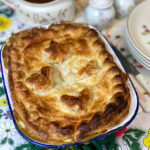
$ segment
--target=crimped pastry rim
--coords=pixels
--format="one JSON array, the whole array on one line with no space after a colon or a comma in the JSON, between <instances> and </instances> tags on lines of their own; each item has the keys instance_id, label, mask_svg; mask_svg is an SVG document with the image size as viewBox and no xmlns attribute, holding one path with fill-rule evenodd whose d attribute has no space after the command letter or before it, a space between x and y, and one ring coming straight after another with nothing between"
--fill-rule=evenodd
<instances>
[{"instance_id":1,"label":"crimped pastry rim","mask_svg":"<svg viewBox=\"0 0 150 150\"><path fill-rule=\"evenodd\" d=\"M109 134L109 132L111 132L111 130L117 130L117 129L111 129L106 132L106 134L102 134L91 139L92 140L92 139L95 140L95 138L97 139L97 138L99 138L99 137L104 137L105 135ZM121 64L119 64L119 60L117 59L117 63L115 58L115 62L117 65L119 65L119 68L121 67L121 69L123 69L123 67L121 66ZM134 114L133 114L133 116L129 122L133 120L133 118L135 117L137 111L137 107ZM102 38L103 42L108 46L108 43L105 41L105 39ZM75 144L76 145L77 144L78 145L78 143L80 144L81 142L75 142L73 145ZM112 53L111 54L112 55L112 53L115 55L114 52L112 52L112 49L111 50L109 49L110 51L109 52L111 51ZM9 103L10 106L10 109L11 109L11 104ZM8 102L10 102L9 98L8 98ZM63 144L63 145L68 145L68 144ZM138 100L137 100L137 104L138 104ZM3 67L2 67L2 70L3 70ZM7 88L5 89L7 91ZM128 122L124 124L127 124ZM116 126L112 128L115 128ZM35 141L32 141L32 142L35 142ZM44 144L46 146L47 144ZM1 59L3 59L2 57ZM35 144L37 144L36 142ZM3 62L2 65L3 65ZM133 84L130 82L130 83ZM92 27L93 28L93 27ZM108 47L107 47L108 48ZM133 88L134 88L134 87ZM9 97L9 96L8 97ZM138 106L138 105L137 105ZM123 125L124 126L124 125ZM38 144L39 145L39 144ZM43 146L43 145L42 146ZM54 145L53 146L54 146Z\"/></svg>"}]
</instances>

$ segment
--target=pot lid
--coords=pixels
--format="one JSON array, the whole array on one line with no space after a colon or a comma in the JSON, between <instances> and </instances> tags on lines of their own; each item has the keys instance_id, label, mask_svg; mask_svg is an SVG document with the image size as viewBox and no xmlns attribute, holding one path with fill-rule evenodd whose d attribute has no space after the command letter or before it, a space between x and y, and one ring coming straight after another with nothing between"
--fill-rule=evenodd
<instances>
[{"instance_id":1,"label":"pot lid","mask_svg":"<svg viewBox=\"0 0 150 150\"><path fill-rule=\"evenodd\" d=\"M109 7L113 5L113 0L90 0L89 3L91 5L96 8L104 9Z\"/></svg>"}]
</instances>

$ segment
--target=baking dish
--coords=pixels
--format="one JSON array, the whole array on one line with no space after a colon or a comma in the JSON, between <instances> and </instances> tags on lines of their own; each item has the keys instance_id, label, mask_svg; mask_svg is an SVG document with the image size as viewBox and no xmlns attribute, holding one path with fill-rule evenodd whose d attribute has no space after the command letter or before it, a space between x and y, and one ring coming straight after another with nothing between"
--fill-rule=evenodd
<instances>
[{"instance_id":1,"label":"baking dish","mask_svg":"<svg viewBox=\"0 0 150 150\"><path fill-rule=\"evenodd\" d=\"M90 138L89 138L86 140L78 142L63 144L52 145L37 141L35 138L32 138L30 137L18 127L16 119L13 112L13 108L12 101L9 89L8 82L8 74L7 70L4 66L3 57L2 59L2 54L4 46L3 47L1 53L1 66L3 82L4 82L4 86L6 93L7 98L9 107L11 112L14 123L18 131L24 138L32 143L43 147L50 148L57 148L68 147L70 146L82 144L86 142L93 141L98 139L102 139L107 137L107 136L116 132L127 126L135 117L137 113L138 109L139 102L138 101L138 97L135 89L130 79L127 82L127 84L130 90L131 99L131 103L128 116L120 123L116 126L113 126L115 127L109 129L106 133ZM108 50L114 58L114 60L118 65L122 71L124 71L123 66L122 68L121 64L115 55L113 51L105 39L104 40L100 33L99 32L99 35L105 43L107 47ZM92 27L90 26L90 28L94 28Z\"/></svg>"}]
</instances>

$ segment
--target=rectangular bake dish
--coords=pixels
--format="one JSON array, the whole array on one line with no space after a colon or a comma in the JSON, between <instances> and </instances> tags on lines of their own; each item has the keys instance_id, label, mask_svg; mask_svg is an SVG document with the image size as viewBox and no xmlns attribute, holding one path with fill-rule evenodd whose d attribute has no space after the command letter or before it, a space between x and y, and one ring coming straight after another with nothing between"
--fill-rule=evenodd
<instances>
[{"instance_id":1,"label":"rectangular bake dish","mask_svg":"<svg viewBox=\"0 0 150 150\"><path fill-rule=\"evenodd\" d=\"M33 136L31 136L21 128L18 125L17 117L15 116L13 102L9 86L8 75L8 70L5 68L4 63L3 57L2 55L5 44L4 45L1 51L1 65L2 75L4 86L6 93L8 104L10 109L14 124L15 124L16 128L21 135L27 140L32 143L46 148L62 148L71 146L76 145L82 144L86 142L92 141L105 138L109 135L114 133L120 130L128 125L132 122L136 115L138 110L138 107L139 103L137 93L131 80L129 78L127 81L127 85L129 89L130 93L131 101L128 115L124 118L125 119L118 124L113 127L108 129L106 132L99 135L96 135L80 141L70 142L64 144L60 143L47 143L40 140ZM123 72L125 72L121 64L110 46L100 33L99 34L99 35L105 44L110 54L112 55L115 62ZM96 29L90 26L90 28L95 30L98 32Z\"/></svg>"}]
</instances>

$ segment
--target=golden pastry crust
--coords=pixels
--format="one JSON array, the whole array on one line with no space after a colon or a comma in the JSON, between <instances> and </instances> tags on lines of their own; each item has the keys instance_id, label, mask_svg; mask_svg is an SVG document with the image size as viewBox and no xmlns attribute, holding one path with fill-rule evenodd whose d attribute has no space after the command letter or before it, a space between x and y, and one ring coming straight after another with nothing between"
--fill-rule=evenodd
<instances>
[{"instance_id":1,"label":"golden pastry crust","mask_svg":"<svg viewBox=\"0 0 150 150\"><path fill-rule=\"evenodd\" d=\"M129 111L130 103L130 96L129 89L126 83L128 76L120 70L107 50L104 43L100 38L97 32L86 25L71 23L62 23L60 24L53 24L48 29L42 28L34 28L20 32L12 37L5 45L3 53L3 58L8 71L9 85L13 102L14 110L17 117L17 121L20 127L30 131L31 134L48 143L54 144L58 142L65 143L77 141L80 141L91 136L102 134L112 127L116 125L126 117Z\"/></svg>"}]
</instances>

